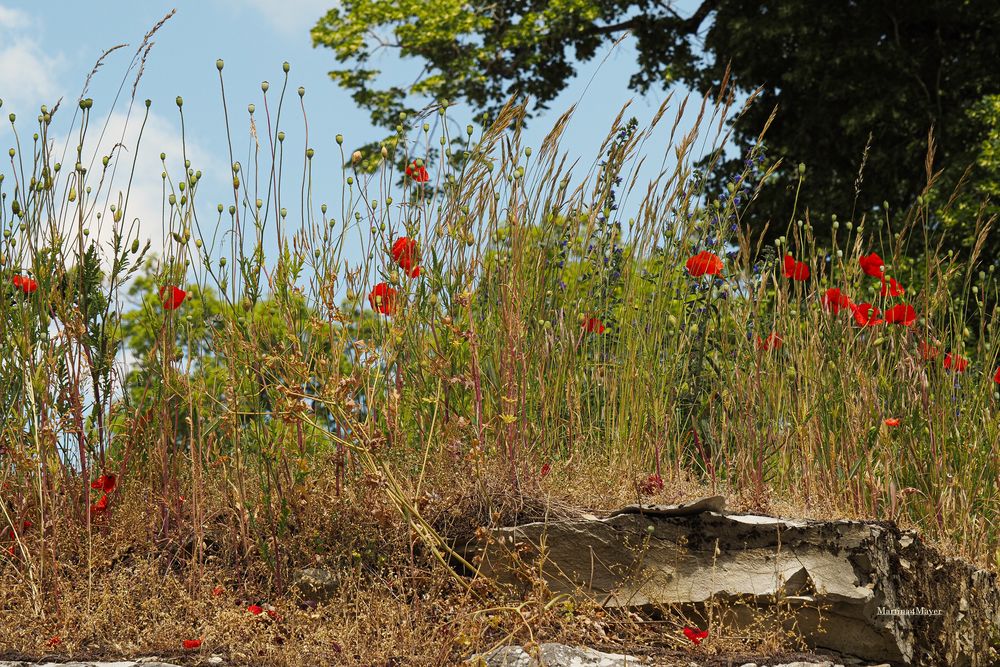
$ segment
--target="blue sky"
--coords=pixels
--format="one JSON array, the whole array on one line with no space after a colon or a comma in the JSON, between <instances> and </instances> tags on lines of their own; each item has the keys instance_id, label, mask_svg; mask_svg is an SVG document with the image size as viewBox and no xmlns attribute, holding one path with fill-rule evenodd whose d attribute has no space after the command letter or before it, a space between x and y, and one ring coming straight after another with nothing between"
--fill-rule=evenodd
<instances>
[{"instance_id":1,"label":"blue sky","mask_svg":"<svg viewBox=\"0 0 1000 667\"><path fill-rule=\"evenodd\" d=\"M370 126L367 113L354 107L348 93L334 84L326 73L336 66L330 50L312 48L308 30L331 4L331 0L204 0L177 4L177 14L158 31L139 86L131 127L137 128L145 97L153 101L151 118L144 135L129 213L141 217L143 233L158 248L162 240L159 152L166 152L172 174L180 171L180 125L174 98L183 95L187 150L194 167L205 173L200 196L205 219L214 220L216 202L231 202L226 141L215 59L225 59L226 88L237 158L244 161L250 141L246 107L249 102L261 107L261 80L270 80L274 92L282 78L282 61L291 62L290 91L304 85L311 146L317 151L315 176L320 185L316 201L340 202L339 156L333 136L343 133L346 147L383 137L383 132ZM122 42L130 45L112 54L97 74L87 94L95 99L93 119L108 120L109 133L98 154L103 155L123 130L132 77L126 82L123 99L109 116L110 105L142 37L173 5L137 1L47 2L0 0L0 95L4 120L0 127L0 145L4 150L14 142L5 114L16 111L21 142L29 141L40 103L51 106L62 96L62 117L56 123L55 133L64 132L86 76L103 50ZM628 75L636 68L634 51L628 40L612 52L606 46L592 62L584 64L561 96L529 126L523 145L537 147L554 120L574 102L581 102L561 146L584 166L596 161L600 143L623 102L635 99L629 114L647 121L668 93L661 89L641 98L626 89ZM305 145L301 114L295 105L288 105L286 155L301 155ZM471 119L469 109L460 106L449 113L462 126ZM651 145L649 153L657 168L667 147ZM390 74L413 66L385 61L381 64Z\"/></svg>"}]
</instances>

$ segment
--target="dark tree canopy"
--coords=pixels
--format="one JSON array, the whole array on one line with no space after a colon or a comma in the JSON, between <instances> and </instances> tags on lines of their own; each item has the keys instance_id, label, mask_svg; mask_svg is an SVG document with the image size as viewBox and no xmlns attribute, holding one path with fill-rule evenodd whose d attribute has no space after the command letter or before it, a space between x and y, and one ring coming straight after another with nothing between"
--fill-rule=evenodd
<instances>
[{"instance_id":1,"label":"dark tree canopy","mask_svg":"<svg viewBox=\"0 0 1000 667\"><path fill-rule=\"evenodd\" d=\"M564 88L578 62L594 57L598 48L629 31L635 36L638 61L629 86L641 93L679 81L703 93L718 88L728 65L734 86L744 92L761 89L756 104L736 122L735 135L739 149L752 145L775 106L779 111L765 138L770 157L784 159L786 166L753 209L756 221L772 220L778 234L790 217L800 161L809 167L800 198L817 223L834 212L843 219L880 209L884 200L893 212L912 205L927 183L925 160L931 127L936 142L935 169L944 169L935 198L943 203L967 166L979 160L978 179L995 184L995 175L983 173L983 149L996 115L981 112L1000 91L1000 3L995 0L829 0L707 0L683 13L671 2L608 0L346 0L320 20L311 33L315 44L332 48L344 68L330 73L381 126L393 128L401 111L411 111L420 98L464 100L478 109L493 112L513 93L530 95L541 110ZM378 79L399 79L373 65L382 49L398 49L398 56L415 58L423 68L415 82L378 89ZM941 217L950 227L950 243L958 248L968 243L972 222L955 215ZM743 165L737 158L715 172L716 185ZM859 193L855 191L863 154L866 163ZM978 195L998 195L989 186Z\"/></svg>"}]
</instances>

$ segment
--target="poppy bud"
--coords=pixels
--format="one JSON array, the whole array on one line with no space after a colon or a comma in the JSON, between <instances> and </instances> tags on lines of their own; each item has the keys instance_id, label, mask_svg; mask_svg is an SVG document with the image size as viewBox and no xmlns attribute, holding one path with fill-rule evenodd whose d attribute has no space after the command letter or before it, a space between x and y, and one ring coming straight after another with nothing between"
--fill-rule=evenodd
<instances>
[{"instance_id":1,"label":"poppy bud","mask_svg":"<svg viewBox=\"0 0 1000 667\"><path fill-rule=\"evenodd\" d=\"M267 92L269 88L269 84L266 80L261 83L261 90L266 93Z\"/></svg>"},{"instance_id":2,"label":"poppy bud","mask_svg":"<svg viewBox=\"0 0 1000 667\"><path fill-rule=\"evenodd\" d=\"M290 64L286 61L284 62L283 63L282 68L284 73L288 73L290 70Z\"/></svg>"},{"instance_id":3,"label":"poppy bud","mask_svg":"<svg viewBox=\"0 0 1000 667\"><path fill-rule=\"evenodd\" d=\"M305 88L301 86L297 89L297 92L300 98L304 97L305 92Z\"/></svg>"},{"instance_id":4,"label":"poppy bud","mask_svg":"<svg viewBox=\"0 0 1000 667\"><path fill-rule=\"evenodd\" d=\"M225 257L221 257L219 261L220 268L221 267L225 267L227 263L227 261Z\"/></svg>"},{"instance_id":5,"label":"poppy bud","mask_svg":"<svg viewBox=\"0 0 1000 667\"><path fill-rule=\"evenodd\" d=\"M349 185L353 185L354 181L353 177L350 177L350 175L347 179L347 184Z\"/></svg>"},{"instance_id":6,"label":"poppy bud","mask_svg":"<svg viewBox=\"0 0 1000 667\"><path fill-rule=\"evenodd\" d=\"M179 108L183 106L183 100L181 96L177 96L175 100L176 104Z\"/></svg>"},{"instance_id":7,"label":"poppy bud","mask_svg":"<svg viewBox=\"0 0 1000 667\"><path fill-rule=\"evenodd\" d=\"M352 163L356 164L361 161L362 157L362 155L361 151L354 151L352 154Z\"/></svg>"},{"instance_id":8,"label":"poppy bud","mask_svg":"<svg viewBox=\"0 0 1000 667\"><path fill-rule=\"evenodd\" d=\"M341 134L337 134L335 138L336 142L338 145L342 145L343 141L343 135Z\"/></svg>"},{"instance_id":9,"label":"poppy bud","mask_svg":"<svg viewBox=\"0 0 1000 667\"><path fill-rule=\"evenodd\" d=\"M280 131L277 133L277 137L279 142L283 142L286 136L284 131Z\"/></svg>"},{"instance_id":10,"label":"poppy bud","mask_svg":"<svg viewBox=\"0 0 1000 667\"><path fill-rule=\"evenodd\" d=\"M216 66L219 71L222 71L224 66L224 62L221 58L216 61Z\"/></svg>"},{"instance_id":11,"label":"poppy bud","mask_svg":"<svg viewBox=\"0 0 1000 667\"><path fill-rule=\"evenodd\" d=\"M230 205L229 207L229 211L230 215L234 215L236 211L236 209L235 205Z\"/></svg>"},{"instance_id":12,"label":"poppy bud","mask_svg":"<svg viewBox=\"0 0 1000 667\"><path fill-rule=\"evenodd\" d=\"M424 123L422 127L422 128L425 133L428 132L430 127L428 123Z\"/></svg>"},{"instance_id":13,"label":"poppy bud","mask_svg":"<svg viewBox=\"0 0 1000 667\"><path fill-rule=\"evenodd\" d=\"M803 176L806 170L806 166L805 163L799 163L798 168L798 173Z\"/></svg>"},{"instance_id":14,"label":"poppy bud","mask_svg":"<svg viewBox=\"0 0 1000 667\"><path fill-rule=\"evenodd\" d=\"M140 243L138 238L134 239L131 245L131 251L132 255L137 253L139 249Z\"/></svg>"},{"instance_id":15,"label":"poppy bud","mask_svg":"<svg viewBox=\"0 0 1000 667\"><path fill-rule=\"evenodd\" d=\"M388 158L388 150L385 146L381 146L381 156L384 158Z\"/></svg>"},{"instance_id":16,"label":"poppy bud","mask_svg":"<svg viewBox=\"0 0 1000 667\"><path fill-rule=\"evenodd\" d=\"M314 149L310 148L309 147L306 151L306 155L307 159L312 159L314 156Z\"/></svg>"},{"instance_id":17,"label":"poppy bud","mask_svg":"<svg viewBox=\"0 0 1000 667\"><path fill-rule=\"evenodd\" d=\"M250 115L254 114L255 110L255 105L251 103L252 104L248 104L248 111Z\"/></svg>"}]
</instances>

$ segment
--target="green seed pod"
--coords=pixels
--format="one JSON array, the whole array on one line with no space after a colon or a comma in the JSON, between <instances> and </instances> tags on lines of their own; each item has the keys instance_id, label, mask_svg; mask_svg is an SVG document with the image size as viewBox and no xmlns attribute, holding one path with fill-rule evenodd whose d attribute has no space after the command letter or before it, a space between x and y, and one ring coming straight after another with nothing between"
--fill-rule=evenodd
<instances>
[{"instance_id":1,"label":"green seed pod","mask_svg":"<svg viewBox=\"0 0 1000 667\"><path fill-rule=\"evenodd\" d=\"M804 175L806 170L806 166L805 163L799 163L798 168L798 172L800 175Z\"/></svg>"},{"instance_id":2,"label":"green seed pod","mask_svg":"<svg viewBox=\"0 0 1000 667\"><path fill-rule=\"evenodd\" d=\"M160 159L161 161L165 161L166 155L164 152L161 152L160 155Z\"/></svg>"},{"instance_id":3,"label":"green seed pod","mask_svg":"<svg viewBox=\"0 0 1000 667\"><path fill-rule=\"evenodd\" d=\"M337 134L335 138L336 142L339 146L343 144L343 135L341 134Z\"/></svg>"},{"instance_id":4,"label":"green seed pod","mask_svg":"<svg viewBox=\"0 0 1000 667\"><path fill-rule=\"evenodd\" d=\"M221 59L217 59L216 64L217 69L221 72L223 70L224 66L224 61Z\"/></svg>"},{"instance_id":5,"label":"green seed pod","mask_svg":"<svg viewBox=\"0 0 1000 667\"><path fill-rule=\"evenodd\" d=\"M261 90L266 93L267 92L269 88L269 84L266 80L261 83Z\"/></svg>"},{"instance_id":6,"label":"green seed pod","mask_svg":"<svg viewBox=\"0 0 1000 667\"><path fill-rule=\"evenodd\" d=\"M145 103L145 106L148 110L151 106L151 99L146 99L144 103Z\"/></svg>"},{"instance_id":7,"label":"green seed pod","mask_svg":"<svg viewBox=\"0 0 1000 667\"><path fill-rule=\"evenodd\" d=\"M177 96L175 100L176 104L179 108L183 106L183 100L181 96Z\"/></svg>"},{"instance_id":8,"label":"green seed pod","mask_svg":"<svg viewBox=\"0 0 1000 667\"><path fill-rule=\"evenodd\" d=\"M221 267L225 267L227 263L226 257L221 257L219 261L220 268Z\"/></svg>"},{"instance_id":9,"label":"green seed pod","mask_svg":"<svg viewBox=\"0 0 1000 667\"><path fill-rule=\"evenodd\" d=\"M315 152L312 148L308 148L306 151L306 157L311 160L314 156Z\"/></svg>"},{"instance_id":10,"label":"green seed pod","mask_svg":"<svg viewBox=\"0 0 1000 667\"><path fill-rule=\"evenodd\" d=\"M234 178L233 181L233 183L234 189L238 189L240 185L240 182L238 178Z\"/></svg>"},{"instance_id":11,"label":"green seed pod","mask_svg":"<svg viewBox=\"0 0 1000 667\"><path fill-rule=\"evenodd\" d=\"M236 206L234 205L230 205L228 210L229 210L230 215L234 215L236 211Z\"/></svg>"},{"instance_id":12,"label":"green seed pod","mask_svg":"<svg viewBox=\"0 0 1000 667\"><path fill-rule=\"evenodd\" d=\"M253 115L255 111L255 105L251 103L252 104L248 104L248 111L250 115Z\"/></svg>"},{"instance_id":13,"label":"green seed pod","mask_svg":"<svg viewBox=\"0 0 1000 667\"><path fill-rule=\"evenodd\" d=\"M284 73L288 73L290 70L290 64L286 61L284 62L283 63L282 68Z\"/></svg>"},{"instance_id":14,"label":"green seed pod","mask_svg":"<svg viewBox=\"0 0 1000 667\"><path fill-rule=\"evenodd\" d=\"M284 218L287 216L287 209L283 207L280 210L280 215L283 219Z\"/></svg>"},{"instance_id":15,"label":"green seed pod","mask_svg":"<svg viewBox=\"0 0 1000 667\"><path fill-rule=\"evenodd\" d=\"M300 98L304 97L305 92L305 88L301 86L297 89L297 92Z\"/></svg>"},{"instance_id":16,"label":"green seed pod","mask_svg":"<svg viewBox=\"0 0 1000 667\"><path fill-rule=\"evenodd\" d=\"M283 142L286 136L284 131L280 131L277 133L277 137L279 142Z\"/></svg>"}]
</instances>

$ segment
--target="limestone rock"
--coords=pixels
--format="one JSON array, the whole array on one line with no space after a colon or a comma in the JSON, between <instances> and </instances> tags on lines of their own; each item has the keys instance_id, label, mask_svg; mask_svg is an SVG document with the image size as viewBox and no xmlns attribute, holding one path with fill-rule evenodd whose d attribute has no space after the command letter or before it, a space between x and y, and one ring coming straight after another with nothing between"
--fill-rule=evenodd
<instances>
[{"instance_id":1,"label":"limestone rock","mask_svg":"<svg viewBox=\"0 0 1000 667\"><path fill-rule=\"evenodd\" d=\"M303 568L295 571L292 580L292 588L296 589L304 600L312 602L323 602L335 595L340 585L340 578L335 570L324 568Z\"/></svg>"},{"instance_id":2,"label":"limestone rock","mask_svg":"<svg viewBox=\"0 0 1000 667\"><path fill-rule=\"evenodd\" d=\"M593 649L576 647L555 643L544 643L539 645L537 658L533 656L521 646L502 647L488 653L473 656L466 662L471 667L631 667L650 664L639 658L621 654L604 653Z\"/></svg>"},{"instance_id":3,"label":"limestone rock","mask_svg":"<svg viewBox=\"0 0 1000 667\"><path fill-rule=\"evenodd\" d=\"M518 549L520 563L535 561L544 553L543 575L552 591L589 596L608 607L677 605L696 618L711 600L728 610L725 622L745 628L764 622L780 623L785 629L795 626L815 648L866 661L904 665L979 667L1000 664L1000 590L996 573L976 569L965 562L942 557L912 533L903 533L892 523L847 521L819 522L743 514L723 514L719 497L679 506L631 506L602 519L572 519L534 523L492 531L489 542L468 545L466 558L481 557L482 572L516 586L529 586L511 556ZM786 610L785 617L772 613L778 600Z\"/></svg>"}]
</instances>

